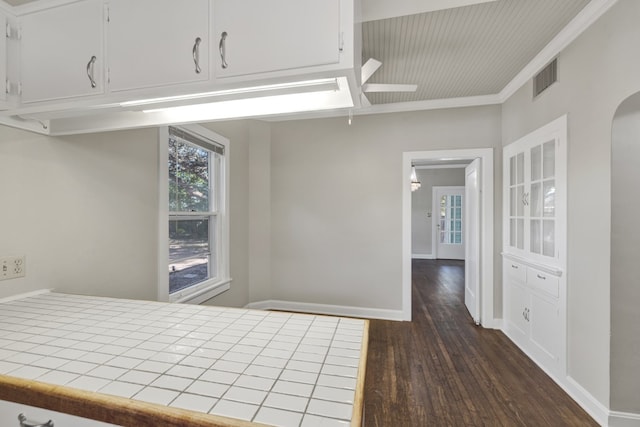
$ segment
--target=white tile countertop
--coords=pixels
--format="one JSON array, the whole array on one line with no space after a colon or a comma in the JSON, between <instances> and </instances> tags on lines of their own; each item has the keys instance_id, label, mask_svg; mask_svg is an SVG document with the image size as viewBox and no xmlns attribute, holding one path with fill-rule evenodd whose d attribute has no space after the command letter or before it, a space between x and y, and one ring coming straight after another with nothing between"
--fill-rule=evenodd
<instances>
[{"instance_id":1,"label":"white tile countertop","mask_svg":"<svg viewBox=\"0 0 640 427\"><path fill-rule=\"evenodd\" d=\"M277 426L346 426L359 417L366 350L367 320L277 312L106 298L44 292L0 301L0 375L76 389L209 414Z\"/></svg>"}]
</instances>

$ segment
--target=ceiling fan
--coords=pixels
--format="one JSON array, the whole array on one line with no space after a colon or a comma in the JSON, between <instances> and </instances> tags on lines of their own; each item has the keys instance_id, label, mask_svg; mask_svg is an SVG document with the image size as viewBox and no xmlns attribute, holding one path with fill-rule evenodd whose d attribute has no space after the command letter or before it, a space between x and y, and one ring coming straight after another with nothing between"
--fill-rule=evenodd
<instances>
[{"instance_id":1,"label":"ceiling fan","mask_svg":"<svg viewBox=\"0 0 640 427\"><path fill-rule=\"evenodd\" d=\"M383 63L373 58L369 58L363 65L361 69L361 80L362 84L361 89L361 103L363 107L370 107L372 104L365 95L365 93L381 92L415 92L417 89L417 85L413 84L380 84L366 83L369 79L380 67Z\"/></svg>"}]
</instances>

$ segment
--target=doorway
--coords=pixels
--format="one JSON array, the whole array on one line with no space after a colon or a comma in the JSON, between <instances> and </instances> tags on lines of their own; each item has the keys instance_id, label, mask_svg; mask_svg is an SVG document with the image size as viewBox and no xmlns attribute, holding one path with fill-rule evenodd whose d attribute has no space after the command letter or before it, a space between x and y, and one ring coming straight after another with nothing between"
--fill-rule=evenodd
<instances>
[{"instance_id":1,"label":"doorway","mask_svg":"<svg viewBox=\"0 0 640 427\"><path fill-rule=\"evenodd\" d=\"M493 298L493 232L494 228L493 191L493 148L473 149L408 152L403 153L403 188L402 192L403 206L403 243L402 260L403 294L403 320L411 320L411 290L412 276L411 272L412 256L411 244L412 226L411 192L409 181L412 165L417 162L450 162L467 163L479 159L480 164L478 201L480 216L477 229L477 237L479 241L478 278L479 287L477 296L479 308L477 321L485 328L499 328L499 322L495 321Z\"/></svg>"},{"instance_id":2,"label":"doorway","mask_svg":"<svg viewBox=\"0 0 640 427\"><path fill-rule=\"evenodd\" d=\"M432 235L435 259L465 260L465 254L464 223L465 225L464 210L465 186L448 186L446 187L433 187L433 212L435 219L432 224L433 230Z\"/></svg>"}]
</instances>

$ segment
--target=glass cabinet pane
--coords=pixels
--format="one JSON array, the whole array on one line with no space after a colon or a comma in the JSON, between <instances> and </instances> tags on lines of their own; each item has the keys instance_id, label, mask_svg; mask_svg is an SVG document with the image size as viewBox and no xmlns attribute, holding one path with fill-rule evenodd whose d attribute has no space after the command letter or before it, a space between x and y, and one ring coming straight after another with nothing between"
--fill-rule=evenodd
<instances>
[{"instance_id":1,"label":"glass cabinet pane","mask_svg":"<svg viewBox=\"0 0 640 427\"><path fill-rule=\"evenodd\" d=\"M541 206L542 202L541 191L541 184L542 183L538 182L531 185L530 203L531 208L530 209L530 217L538 217L542 216L541 213Z\"/></svg>"},{"instance_id":2,"label":"glass cabinet pane","mask_svg":"<svg viewBox=\"0 0 640 427\"><path fill-rule=\"evenodd\" d=\"M524 186L518 186L516 189L516 215L519 216L523 216L524 214L524 207L523 198L524 190Z\"/></svg>"},{"instance_id":3,"label":"glass cabinet pane","mask_svg":"<svg viewBox=\"0 0 640 427\"><path fill-rule=\"evenodd\" d=\"M517 156L517 164L516 168L517 176L517 184L521 184L524 183L524 153L519 153Z\"/></svg>"},{"instance_id":4,"label":"glass cabinet pane","mask_svg":"<svg viewBox=\"0 0 640 427\"><path fill-rule=\"evenodd\" d=\"M555 141L551 141L543 144L543 178L545 179L554 177L555 169Z\"/></svg>"},{"instance_id":5,"label":"glass cabinet pane","mask_svg":"<svg viewBox=\"0 0 640 427\"><path fill-rule=\"evenodd\" d=\"M542 171L542 150L541 146L537 146L531 149L531 180L536 181L541 179Z\"/></svg>"},{"instance_id":6,"label":"glass cabinet pane","mask_svg":"<svg viewBox=\"0 0 640 427\"><path fill-rule=\"evenodd\" d=\"M539 254L541 251L541 220L531 220L530 225L530 252Z\"/></svg>"},{"instance_id":7,"label":"glass cabinet pane","mask_svg":"<svg viewBox=\"0 0 640 427\"><path fill-rule=\"evenodd\" d=\"M543 213L544 211L544 217L551 218L555 216L555 180L544 181L543 187L544 203Z\"/></svg>"},{"instance_id":8,"label":"glass cabinet pane","mask_svg":"<svg viewBox=\"0 0 640 427\"><path fill-rule=\"evenodd\" d=\"M516 216L517 208L517 199L516 188L514 187L513 186L510 190L509 209L510 207L509 215L512 216Z\"/></svg>"},{"instance_id":9,"label":"glass cabinet pane","mask_svg":"<svg viewBox=\"0 0 640 427\"><path fill-rule=\"evenodd\" d=\"M514 156L510 158L510 165L509 169L510 173L510 185L512 186L516 184L516 156Z\"/></svg>"},{"instance_id":10,"label":"glass cabinet pane","mask_svg":"<svg viewBox=\"0 0 640 427\"><path fill-rule=\"evenodd\" d=\"M520 249L524 249L524 219L517 219L517 248Z\"/></svg>"},{"instance_id":11,"label":"glass cabinet pane","mask_svg":"<svg viewBox=\"0 0 640 427\"><path fill-rule=\"evenodd\" d=\"M516 239L517 233L516 224L516 220L511 218L510 223L510 228L509 232L510 240L510 246L512 247L516 247Z\"/></svg>"},{"instance_id":12,"label":"glass cabinet pane","mask_svg":"<svg viewBox=\"0 0 640 427\"><path fill-rule=\"evenodd\" d=\"M543 255L552 257L555 256L555 222L552 220L543 220Z\"/></svg>"}]
</instances>

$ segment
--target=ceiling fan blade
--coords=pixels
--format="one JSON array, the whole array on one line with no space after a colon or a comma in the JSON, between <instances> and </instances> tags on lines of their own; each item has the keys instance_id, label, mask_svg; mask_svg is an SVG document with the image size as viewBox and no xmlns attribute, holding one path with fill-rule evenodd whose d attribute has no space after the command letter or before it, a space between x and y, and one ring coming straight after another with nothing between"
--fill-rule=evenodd
<instances>
[{"instance_id":1,"label":"ceiling fan blade","mask_svg":"<svg viewBox=\"0 0 640 427\"><path fill-rule=\"evenodd\" d=\"M413 84L362 84L362 92L415 92L417 89L417 85Z\"/></svg>"},{"instance_id":2,"label":"ceiling fan blade","mask_svg":"<svg viewBox=\"0 0 640 427\"><path fill-rule=\"evenodd\" d=\"M362 66L361 71L361 83L364 84L378 69L383 63L373 58L369 58Z\"/></svg>"},{"instance_id":3,"label":"ceiling fan blade","mask_svg":"<svg viewBox=\"0 0 640 427\"><path fill-rule=\"evenodd\" d=\"M372 106L371 102L369 100L364 93L361 93L360 96L361 105L363 108L367 108Z\"/></svg>"}]
</instances>

